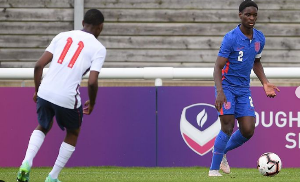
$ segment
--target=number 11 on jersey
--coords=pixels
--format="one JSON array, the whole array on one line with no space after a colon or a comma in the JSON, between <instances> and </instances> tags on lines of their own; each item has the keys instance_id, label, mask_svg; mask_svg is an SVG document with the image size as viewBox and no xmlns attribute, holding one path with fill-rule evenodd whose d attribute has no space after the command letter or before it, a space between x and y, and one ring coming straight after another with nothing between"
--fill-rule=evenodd
<instances>
[{"instance_id":1,"label":"number 11 on jersey","mask_svg":"<svg viewBox=\"0 0 300 182\"><path fill-rule=\"evenodd\" d=\"M67 42L59 58L58 62L60 65L64 61L65 57L69 50L73 42L72 38L70 36L67 40ZM69 68L73 68L74 65L84 46L83 42L81 40L78 44L78 47L73 56L68 65Z\"/></svg>"}]
</instances>

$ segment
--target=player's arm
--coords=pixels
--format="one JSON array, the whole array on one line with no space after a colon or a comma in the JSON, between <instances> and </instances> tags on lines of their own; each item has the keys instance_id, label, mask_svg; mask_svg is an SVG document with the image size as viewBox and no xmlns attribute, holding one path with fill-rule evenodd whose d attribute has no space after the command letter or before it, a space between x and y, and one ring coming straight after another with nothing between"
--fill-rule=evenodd
<instances>
[{"instance_id":1,"label":"player's arm","mask_svg":"<svg viewBox=\"0 0 300 182\"><path fill-rule=\"evenodd\" d=\"M269 97L273 98L277 95L276 94L275 90L280 91L276 86L270 83L269 82L264 72L263 66L262 65L260 61L261 58L256 58L253 66L253 70L254 72L257 76L262 84L268 98Z\"/></svg>"},{"instance_id":2,"label":"player's arm","mask_svg":"<svg viewBox=\"0 0 300 182\"><path fill-rule=\"evenodd\" d=\"M268 83L269 82L265 75L264 70L260 61L261 58L255 58L255 61L253 66L253 70L254 72L257 76L262 84L263 85Z\"/></svg>"},{"instance_id":3,"label":"player's arm","mask_svg":"<svg viewBox=\"0 0 300 182\"><path fill-rule=\"evenodd\" d=\"M218 111L221 109L224 102L226 103L227 101L225 95L223 91L222 84L222 70L228 60L228 58L226 58L218 56L216 62L215 61L214 71L213 75L216 88L217 92L217 98L216 96L215 106Z\"/></svg>"},{"instance_id":4,"label":"player's arm","mask_svg":"<svg viewBox=\"0 0 300 182\"><path fill-rule=\"evenodd\" d=\"M92 113L95 104L98 88L98 78L99 72L97 71L90 71L90 73L88 81L88 91L89 99L85 104L86 108L84 108L83 113L88 115Z\"/></svg>"},{"instance_id":5,"label":"player's arm","mask_svg":"<svg viewBox=\"0 0 300 182\"><path fill-rule=\"evenodd\" d=\"M95 103L98 89L98 77L106 56L106 51L105 47L101 47L103 48L100 48L92 59L92 64L90 68L91 71L90 72L88 83L88 91L89 99L85 104L86 107L84 108L83 113L88 115L91 114L94 108Z\"/></svg>"},{"instance_id":6,"label":"player's arm","mask_svg":"<svg viewBox=\"0 0 300 182\"><path fill-rule=\"evenodd\" d=\"M47 51L45 51L38 61L36 63L34 69L34 78L35 88L35 92L33 98L33 99L36 103L37 96L37 94L41 81L43 72L43 68L50 62L52 61L53 55L53 54Z\"/></svg>"}]
</instances>

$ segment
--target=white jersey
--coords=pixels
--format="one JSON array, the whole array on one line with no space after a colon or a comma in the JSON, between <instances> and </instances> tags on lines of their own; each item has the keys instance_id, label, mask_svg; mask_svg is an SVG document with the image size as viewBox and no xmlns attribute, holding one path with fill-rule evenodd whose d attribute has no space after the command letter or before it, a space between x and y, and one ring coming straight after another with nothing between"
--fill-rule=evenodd
<instances>
[{"instance_id":1,"label":"white jersey","mask_svg":"<svg viewBox=\"0 0 300 182\"><path fill-rule=\"evenodd\" d=\"M53 58L48 71L43 78L37 94L39 97L52 103L65 108L74 109L81 106L81 100L79 90L80 85L83 75L90 70L100 72L106 56L106 49L92 34L79 30L75 30L73 31L63 32L54 37L50 44L45 50L53 54Z\"/></svg>"}]
</instances>

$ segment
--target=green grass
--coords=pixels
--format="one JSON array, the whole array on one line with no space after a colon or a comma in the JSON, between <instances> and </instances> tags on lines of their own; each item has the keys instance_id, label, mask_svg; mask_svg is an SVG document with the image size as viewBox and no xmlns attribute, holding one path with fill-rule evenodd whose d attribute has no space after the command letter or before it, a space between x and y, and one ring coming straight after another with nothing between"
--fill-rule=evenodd
<instances>
[{"instance_id":1,"label":"green grass","mask_svg":"<svg viewBox=\"0 0 300 182\"><path fill-rule=\"evenodd\" d=\"M223 177L208 177L208 168L199 167L173 168L140 168L136 167L132 168L110 167L91 167L79 168L64 168L58 178L63 182L106 182L207 182L236 182L266 182L270 181L283 182L298 182L300 178L300 170L291 168L287 169L284 168L276 177L265 177L259 174L258 169L249 169L233 168L231 174L228 175L224 174ZM52 168L32 168L30 175L30 182L44 182L45 178ZM16 181L16 175L19 168L0 168L0 180L7 182L11 182Z\"/></svg>"}]
</instances>

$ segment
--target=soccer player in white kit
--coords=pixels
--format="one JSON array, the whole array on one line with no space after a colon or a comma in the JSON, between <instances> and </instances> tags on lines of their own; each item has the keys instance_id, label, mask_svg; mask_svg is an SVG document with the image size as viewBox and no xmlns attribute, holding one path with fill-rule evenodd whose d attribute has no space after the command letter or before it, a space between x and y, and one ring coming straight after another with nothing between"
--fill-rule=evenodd
<instances>
[{"instance_id":1,"label":"soccer player in white kit","mask_svg":"<svg viewBox=\"0 0 300 182\"><path fill-rule=\"evenodd\" d=\"M59 33L53 39L42 56L37 62L34 69L35 93L32 100L37 103L38 125L31 135L25 157L19 170L17 177L17 181L22 182L28 182L30 170L34 159L44 140L45 136L50 130L53 123L53 118L55 115L58 125L62 130L66 129L66 136L60 147L59 154L52 170L44 182L59 182L58 175L69 159L75 150L76 143L80 132L80 128L83 114L89 115L93 110L98 88L98 75L105 59L106 53L106 49L97 39L103 28L104 16L98 9L91 9L86 12L83 22L83 29ZM90 72L88 83L88 91L89 99L85 104L86 108L82 108L79 89L82 78L89 70ZM42 80L43 68L51 61L50 68Z\"/></svg>"}]
</instances>

